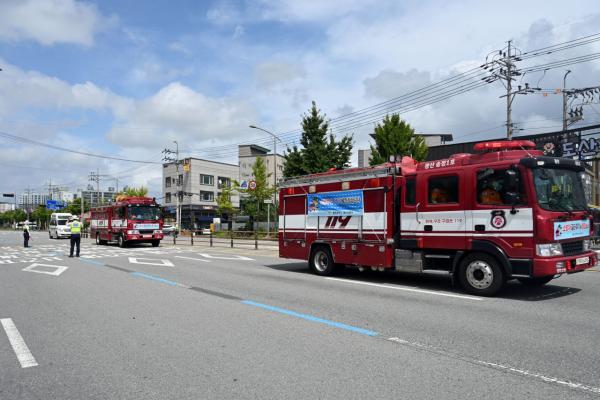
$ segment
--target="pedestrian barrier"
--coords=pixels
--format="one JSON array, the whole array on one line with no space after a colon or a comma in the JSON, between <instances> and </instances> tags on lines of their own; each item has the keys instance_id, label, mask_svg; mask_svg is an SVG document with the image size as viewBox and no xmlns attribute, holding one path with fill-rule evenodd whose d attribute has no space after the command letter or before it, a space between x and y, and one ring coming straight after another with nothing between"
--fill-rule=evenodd
<instances>
[{"instance_id":1,"label":"pedestrian barrier","mask_svg":"<svg viewBox=\"0 0 600 400\"><path fill-rule=\"evenodd\" d=\"M265 232L247 231L231 231L212 232L209 234L201 234L194 232L188 232L184 231L179 235L176 234L172 235L173 245L183 245L188 244L192 246L197 245L208 245L209 247L250 248L257 250L261 248L273 247L278 245L277 233L271 232L269 236Z\"/></svg>"}]
</instances>

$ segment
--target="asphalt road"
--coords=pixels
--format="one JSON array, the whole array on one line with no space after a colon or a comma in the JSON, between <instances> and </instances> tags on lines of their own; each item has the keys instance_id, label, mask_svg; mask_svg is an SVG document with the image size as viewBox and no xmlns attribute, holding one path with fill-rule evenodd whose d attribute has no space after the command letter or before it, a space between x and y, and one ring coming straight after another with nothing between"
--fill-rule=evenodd
<instances>
[{"instance_id":1,"label":"asphalt road","mask_svg":"<svg viewBox=\"0 0 600 400\"><path fill-rule=\"evenodd\" d=\"M48 240L46 232L34 232L29 249L22 248L20 233L0 231L0 399L479 399L557 399L600 398L600 320L599 316L600 274L595 270L561 278L543 288L531 289L512 282L497 298L475 298L453 288L448 280L389 273L347 273L333 280L308 274L306 263L277 259L276 251L163 245L157 249L145 245L123 250L115 246L98 246L84 240L81 258L68 258L68 240Z\"/></svg>"}]
</instances>

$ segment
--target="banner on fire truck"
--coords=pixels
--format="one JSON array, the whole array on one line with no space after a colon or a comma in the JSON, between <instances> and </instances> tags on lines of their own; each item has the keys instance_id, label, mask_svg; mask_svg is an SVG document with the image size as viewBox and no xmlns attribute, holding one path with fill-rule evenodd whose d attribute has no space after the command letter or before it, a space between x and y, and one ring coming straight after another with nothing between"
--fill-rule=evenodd
<instances>
[{"instance_id":1,"label":"banner on fire truck","mask_svg":"<svg viewBox=\"0 0 600 400\"><path fill-rule=\"evenodd\" d=\"M307 208L309 216L330 216L363 215L364 211L364 206L363 191L359 190L350 190L352 191L330 192L311 194L307 194Z\"/></svg>"}]
</instances>

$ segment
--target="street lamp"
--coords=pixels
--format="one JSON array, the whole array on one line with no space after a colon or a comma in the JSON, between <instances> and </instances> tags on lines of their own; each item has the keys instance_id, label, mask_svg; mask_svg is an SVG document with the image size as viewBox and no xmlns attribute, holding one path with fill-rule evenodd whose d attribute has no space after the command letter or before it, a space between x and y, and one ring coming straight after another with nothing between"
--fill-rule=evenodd
<instances>
[{"instance_id":1,"label":"street lamp","mask_svg":"<svg viewBox=\"0 0 600 400\"><path fill-rule=\"evenodd\" d=\"M571 70L567 70L563 78L563 88L562 92L563 96L563 131L567 130L568 125L567 112L567 104L566 83L566 79L568 74L571 73Z\"/></svg>"},{"instance_id":2,"label":"street lamp","mask_svg":"<svg viewBox=\"0 0 600 400\"><path fill-rule=\"evenodd\" d=\"M263 128L253 125L249 125L250 128L260 130L269 134L273 137L273 144L274 178L274 185L276 189L277 187L277 155L276 146L277 140L281 141L278 136L271 132ZM277 202L276 195L277 197L277 189L274 194L273 204L275 208L275 206Z\"/></svg>"}]
</instances>

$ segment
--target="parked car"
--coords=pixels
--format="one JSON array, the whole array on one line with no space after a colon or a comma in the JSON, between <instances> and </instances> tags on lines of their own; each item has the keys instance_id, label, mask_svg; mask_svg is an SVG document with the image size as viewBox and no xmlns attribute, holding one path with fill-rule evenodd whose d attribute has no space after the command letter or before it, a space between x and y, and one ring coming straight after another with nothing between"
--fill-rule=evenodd
<instances>
[{"instance_id":1,"label":"parked car","mask_svg":"<svg viewBox=\"0 0 600 400\"><path fill-rule=\"evenodd\" d=\"M176 229L173 225L163 225L162 232L163 230L163 234L167 235L171 235L175 234L177 230Z\"/></svg>"}]
</instances>

